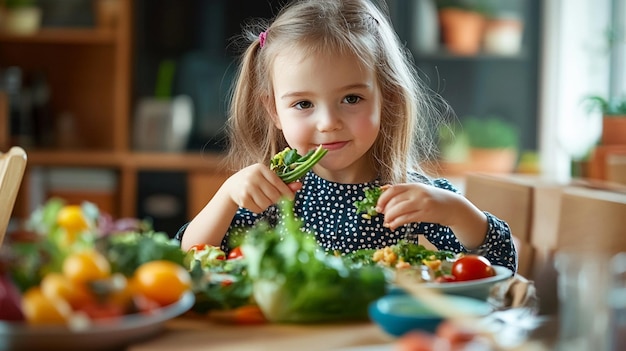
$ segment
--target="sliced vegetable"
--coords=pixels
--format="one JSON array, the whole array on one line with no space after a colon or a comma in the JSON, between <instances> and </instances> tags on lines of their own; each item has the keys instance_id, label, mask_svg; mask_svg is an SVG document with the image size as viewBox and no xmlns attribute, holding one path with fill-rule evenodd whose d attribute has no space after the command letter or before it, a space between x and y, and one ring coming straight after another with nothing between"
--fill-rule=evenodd
<instances>
[{"instance_id":1,"label":"sliced vegetable","mask_svg":"<svg viewBox=\"0 0 626 351\"><path fill-rule=\"evenodd\" d=\"M325 156L328 151L320 145L314 150L310 150L306 155L302 156L294 149L287 147L282 151L273 156L270 162L270 169L276 173L285 183L290 183L299 179L303 176L318 162Z\"/></svg>"},{"instance_id":2,"label":"sliced vegetable","mask_svg":"<svg viewBox=\"0 0 626 351\"><path fill-rule=\"evenodd\" d=\"M244 257L240 246L234 248L229 252L228 257L228 259L236 259Z\"/></svg>"},{"instance_id":3,"label":"sliced vegetable","mask_svg":"<svg viewBox=\"0 0 626 351\"><path fill-rule=\"evenodd\" d=\"M353 203L357 210L357 214L363 212L362 217L366 219L370 219L372 217L378 215L378 213L375 208L379 198L382 193L386 188L385 186L378 187L368 188L364 190L365 199L358 200Z\"/></svg>"}]
</instances>

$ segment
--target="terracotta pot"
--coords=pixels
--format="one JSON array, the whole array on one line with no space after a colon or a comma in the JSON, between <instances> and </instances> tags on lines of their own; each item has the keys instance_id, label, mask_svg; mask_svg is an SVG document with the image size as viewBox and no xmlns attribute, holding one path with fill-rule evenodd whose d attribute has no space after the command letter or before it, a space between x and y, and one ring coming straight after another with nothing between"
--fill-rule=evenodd
<instances>
[{"instance_id":1,"label":"terracotta pot","mask_svg":"<svg viewBox=\"0 0 626 351\"><path fill-rule=\"evenodd\" d=\"M445 8L438 11L439 17L444 43L447 49L452 53L462 55L474 55L480 51L485 23L485 18L480 13L476 12L453 8Z\"/></svg>"},{"instance_id":2,"label":"terracotta pot","mask_svg":"<svg viewBox=\"0 0 626 351\"><path fill-rule=\"evenodd\" d=\"M619 115L615 116L604 116L602 122L602 132L601 143L604 145L626 145L626 115Z\"/></svg>"},{"instance_id":3,"label":"terracotta pot","mask_svg":"<svg viewBox=\"0 0 626 351\"><path fill-rule=\"evenodd\" d=\"M474 148L470 150L470 161L474 168L479 171L491 173L509 173L514 171L517 160L517 153L515 149L482 149Z\"/></svg>"},{"instance_id":4,"label":"terracotta pot","mask_svg":"<svg viewBox=\"0 0 626 351\"><path fill-rule=\"evenodd\" d=\"M464 162L441 162L441 167L444 173L454 175L462 175L471 172L498 173L512 173L515 169L517 161L517 151L514 149L487 149L473 148L469 150L469 158Z\"/></svg>"}]
</instances>

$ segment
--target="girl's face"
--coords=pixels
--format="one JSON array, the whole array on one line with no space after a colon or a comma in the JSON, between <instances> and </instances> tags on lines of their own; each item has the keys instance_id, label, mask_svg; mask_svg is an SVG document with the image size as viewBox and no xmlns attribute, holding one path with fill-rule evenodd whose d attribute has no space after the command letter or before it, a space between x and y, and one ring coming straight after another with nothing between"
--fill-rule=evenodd
<instances>
[{"instance_id":1,"label":"girl's face","mask_svg":"<svg viewBox=\"0 0 626 351\"><path fill-rule=\"evenodd\" d=\"M356 57L351 55L321 56L305 56L289 53L277 56L272 68L272 75L276 110L273 116L276 126L281 129L290 147L303 154L321 144L330 152L315 166L314 171L320 176L331 181L343 183L357 183L371 181L378 175L370 158L370 150L376 139L380 129L381 113L381 97L374 71L361 65Z\"/></svg>"}]
</instances>

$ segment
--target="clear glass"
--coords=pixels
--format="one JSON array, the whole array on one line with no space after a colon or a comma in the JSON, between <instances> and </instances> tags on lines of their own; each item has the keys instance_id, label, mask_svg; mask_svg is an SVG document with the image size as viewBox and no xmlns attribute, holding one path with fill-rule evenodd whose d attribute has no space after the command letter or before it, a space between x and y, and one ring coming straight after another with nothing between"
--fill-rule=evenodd
<instances>
[{"instance_id":1,"label":"clear glass","mask_svg":"<svg viewBox=\"0 0 626 351\"><path fill-rule=\"evenodd\" d=\"M611 277L610 270L611 257L608 253L581 251L564 251L556 253L555 264L558 274L559 322L558 350L579 351L610 351L610 312L608 300Z\"/></svg>"},{"instance_id":2,"label":"clear glass","mask_svg":"<svg viewBox=\"0 0 626 351\"><path fill-rule=\"evenodd\" d=\"M609 305L611 317L611 345L610 349L613 351L626 350L626 252L622 252L614 256L611 263L612 278L609 293Z\"/></svg>"}]
</instances>

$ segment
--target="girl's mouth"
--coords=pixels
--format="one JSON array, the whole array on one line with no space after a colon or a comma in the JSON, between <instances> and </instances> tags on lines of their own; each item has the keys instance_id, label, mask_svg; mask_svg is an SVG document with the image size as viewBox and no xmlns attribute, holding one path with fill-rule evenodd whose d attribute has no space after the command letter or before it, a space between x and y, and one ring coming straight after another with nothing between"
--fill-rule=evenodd
<instances>
[{"instance_id":1,"label":"girl's mouth","mask_svg":"<svg viewBox=\"0 0 626 351\"><path fill-rule=\"evenodd\" d=\"M340 141L342 142L338 142L326 143L322 144L322 147L330 151L337 150L342 148L349 142L345 141Z\"/></svg>"}]
</instances>

